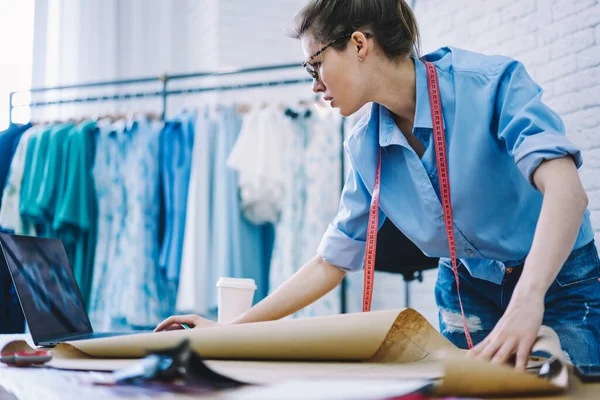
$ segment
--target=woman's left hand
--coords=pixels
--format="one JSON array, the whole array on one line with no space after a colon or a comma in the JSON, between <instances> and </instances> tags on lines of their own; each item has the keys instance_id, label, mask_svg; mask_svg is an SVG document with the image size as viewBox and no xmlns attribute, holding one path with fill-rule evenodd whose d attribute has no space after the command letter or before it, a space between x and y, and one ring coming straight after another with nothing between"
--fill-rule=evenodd
<instances>
[{"instance_id":1,"label":"woman's left hand","mask_svg":"<svg viewBox=\"0 0 600 400\"><path fill-rule=\"evenodd\" d=\"M516 354L516 361L515 368L520 371L525 369L534 343L543 320L544 309L544 298L539 296L513 297L504 314L492 331L482 342L475 346L467 353L467 357L491 361L498 364L503 364L507 362Z\"/></svg>"}]
</instances>

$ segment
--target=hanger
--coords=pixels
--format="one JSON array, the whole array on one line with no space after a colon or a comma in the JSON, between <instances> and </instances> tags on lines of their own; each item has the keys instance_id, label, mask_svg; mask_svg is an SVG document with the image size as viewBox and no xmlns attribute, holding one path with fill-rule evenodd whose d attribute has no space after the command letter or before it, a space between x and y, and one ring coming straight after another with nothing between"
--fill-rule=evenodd
<instances>
[{"instance_id":1,"label":"hanger","mask_svg":"<svg viewBox=\"0 0 600 400\"><path fill-rule=\"evenodd\" d=\"M146 112L145 114L147 119L148 119L151 121L162 121L162 115L159 114L155 112Z\"/></svg>"},{"instance_id":2,"label":"hanger","mask_svg":"<svg viewBox=\"0 0 600 400\"><path fill-rule=\"evenodd\" d=\"M251 104L246 103L242 103L237 105L236 106L236 112L239 114L246 114L250 112L253 108Z\"/></svg>"}]
</instances>

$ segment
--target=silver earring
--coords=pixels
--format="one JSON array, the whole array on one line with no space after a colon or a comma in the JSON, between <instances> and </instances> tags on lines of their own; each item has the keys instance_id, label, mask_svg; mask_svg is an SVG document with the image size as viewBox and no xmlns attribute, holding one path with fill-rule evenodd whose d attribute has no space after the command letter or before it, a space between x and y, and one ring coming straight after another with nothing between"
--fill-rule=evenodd
<instances>
[{"instance_id":1,"label":"silver earring","mask_svg":"<svg viewBox=\"0 0 600 400\"><path fill-rule=\"evenodd\" d=\"M359 55L358 58L358 59L361 63L363 60L362 56Z\"/></svg>"}]
</instances>

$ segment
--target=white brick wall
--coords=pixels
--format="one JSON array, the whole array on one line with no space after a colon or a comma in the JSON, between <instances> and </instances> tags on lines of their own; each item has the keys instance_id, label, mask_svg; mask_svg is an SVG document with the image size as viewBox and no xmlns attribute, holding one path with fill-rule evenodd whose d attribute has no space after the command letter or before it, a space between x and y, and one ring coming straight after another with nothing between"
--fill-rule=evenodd
<instances>
[{"instance_id":1,"label":"white brick wall","mask_svg":"<svg viewBox=\"0 0 600 400\"><path fill-rule=\"evenodd\" d=\"M513 57L523 62L532 76L545 89L544 100L561 115L566 124L568 136L584 151L584 166L581 172L584 184L590 192L590 209L600 209L600 203L594 200L600 196L592 191L600 187L600 179L594 179L598 164L594 159L600 156L600 135L596 134L600 123L600 96L598 92L600 84L600 4L598 0L524 0L517 2L502 0L491 1L481 0L475 2L468 0L445 1L439 0L418 0L415 11L421 28L424 53L445 45L451 45L489 54L501 54Z\"/></svg>"},{"instance_id":2,"label":"white brick wall","mask_svg":"<svg viewBox=\"0 0 600 400\"><path fill-rule=\"evenodd\" d=\"M589 196L593 224L596 230L596 239L600 240L600 125L600 1L593 0L417 0L415 10L421 31L424 54L444 45L450 45L488 54L500 54L516 58L524 63L533 79L545 90L543 99L564 119L568 137L580 147L583 153L584 165L579 172ZM436 314L433 299L435 272L427 274L425 283L412 292L421 311L430 319Z\"/></svg>"}]
</instances>

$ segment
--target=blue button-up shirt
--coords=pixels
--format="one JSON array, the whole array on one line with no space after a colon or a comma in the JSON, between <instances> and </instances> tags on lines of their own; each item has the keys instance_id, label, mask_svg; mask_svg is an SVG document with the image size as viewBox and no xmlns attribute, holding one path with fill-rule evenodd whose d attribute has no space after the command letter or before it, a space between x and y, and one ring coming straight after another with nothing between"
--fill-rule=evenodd
<instances>
[{"instance_id":1,"label":"blue button-up shirt","mask_svg":"<svg viewBox=\"0 0 600 400\"><path fill-rule=\"evenodd\" d=\"M543 199L542 194L535 186L531 176L542 161L571 155L579 168L582 162L580 151L566 138L564 125L560 117L542 102L542 90L529 76L521 63L503 56L488 56L448 47L425 56L437 68L444 120L457 256L474 277L500 284L506 268L522 263L530 250ZM428 256L442 258L441 265L449 265L449 252L439 191L426 68L420 60L415 59L416 81L416 106L413 134L425 144L425 153L419 158L395 123L391 112L382 105L373 104L371 110L357 125L345 144L352 165L342 194L339 212L325 233L317 253L328 262L345 270L357 270L363 267L367 225L377 163L378 147L382 147L380 210L380 227L386 216ZM587 209L574 248L579 248L591 241L594 235Z\"/></svg>"}]
</instances>

